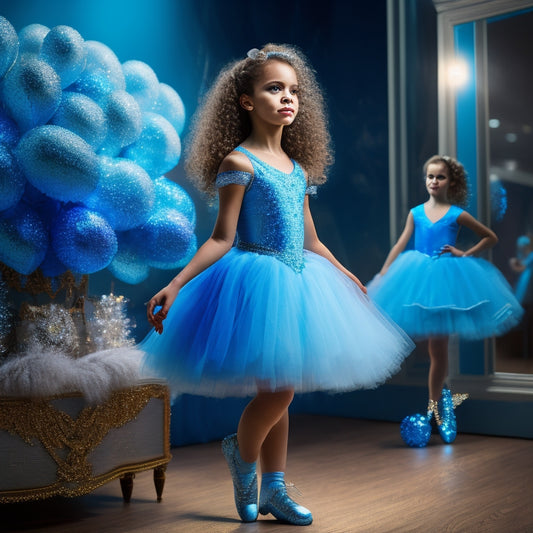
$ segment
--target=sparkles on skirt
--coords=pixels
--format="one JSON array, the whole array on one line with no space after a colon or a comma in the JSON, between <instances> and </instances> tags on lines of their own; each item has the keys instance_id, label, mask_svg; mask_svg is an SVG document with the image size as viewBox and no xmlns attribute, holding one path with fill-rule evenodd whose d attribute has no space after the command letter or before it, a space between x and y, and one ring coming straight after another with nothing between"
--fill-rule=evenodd
<instances>
[{"instance_id":1,"label":"sparkles on skirt","mask_svg":"<svg viewBox=\"0 0 533 533\"><path fill-rule=\"evenodd\" d=\"M173 396L185 393L216 397L249 396L260 390L272 391L293 388L298 392L324 391L344 391L377 386L398 371L404 358L413 350L414 344L402 330L382 314L364 293L346 276L322 256L305 251L305 268L299 274L274 257L232 248L228 253L182 288L164 323L164 331L161 335L151 331L139 346L145 353L142 368L144 374L162 376L169 381Z\"/></svg>"}]
</instances>

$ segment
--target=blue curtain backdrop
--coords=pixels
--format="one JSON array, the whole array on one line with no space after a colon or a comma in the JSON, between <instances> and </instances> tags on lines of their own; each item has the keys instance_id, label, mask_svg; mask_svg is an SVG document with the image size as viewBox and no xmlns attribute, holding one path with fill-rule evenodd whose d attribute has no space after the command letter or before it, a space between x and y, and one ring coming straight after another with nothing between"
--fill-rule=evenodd
<instances>
[{"instance_id":1,"label":"blue curtain backdrop","mask_svg":"<svg viewBox=\"0 0 533 533\"><path fill-rule=\"evenodd\" d=\"M110 47L122 62L132 59L144 61L154 69L160 81L171 85L183 99L188 117L185 129L185 141L191 118L198 103L221 67L231 60L244 56L249 49L269 42L290 43L298 46L307 54L325 91L337 159L327 182L311 206L320 237L339 259L366 283L381 266L389 247L388 222L387 42L386 1L355 2L348 0L334 0L326 4L297 0L291 2L268 4L253 0L74 0L18 0L14 2L0 2L0 14L8 19L18 32L30 23L38 23L51 27L62 24L72 26L87 40L98 40ZM174 445L218 438L235 427L243 402L232 400L216 401L186 396L173 407L172 438ZM176 273L171 271L153 271L147 281L135 286L116 281L105 271L91 276L90 293L95 294L109 293L113 284L115 294L124 294L130 301L129 312L136 321L136 337L140 340L148 332L143 303ZM216 212L209 208L186 180L182 162L168 175L186 188L195 201L198 217L197 234L200 244L210 235ZM313 409L315 402L312 396L296 402L295 408Z\"/></svg>"}]
</instances>

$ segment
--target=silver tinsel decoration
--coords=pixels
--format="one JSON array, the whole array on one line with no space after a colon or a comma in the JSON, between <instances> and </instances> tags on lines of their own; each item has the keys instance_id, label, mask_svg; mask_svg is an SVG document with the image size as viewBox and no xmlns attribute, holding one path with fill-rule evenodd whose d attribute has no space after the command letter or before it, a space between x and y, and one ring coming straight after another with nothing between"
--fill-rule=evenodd
<instances>
[{"instance_id":1,"label":"silver tinsel decoration","mask_svg":"<svg viewBox=\"0 0 533 533\"><path fill-rule=\"evenodd\" d=\"M88 300L86 308L87 316L87 326L91 343L94 350L104 350L128 346L133 346L135 342L131 331L134 325L127 315L126 309L128 300L122 295L117 296L112 293L108 295L102 295L98 299L92 298Z\"/></svg>"},{"instance_id":2,"label":"silver tinsel decoration","mask_svg":"<svg viewBox=\"0 0 533 533\"><path fill-rule=\"evenodd\" d=\"M12 338L13 318L12 313L10 310L8 302L8 291L4 281L0 279L0 358L9 352Z\"/></svg>"}]
</instances>

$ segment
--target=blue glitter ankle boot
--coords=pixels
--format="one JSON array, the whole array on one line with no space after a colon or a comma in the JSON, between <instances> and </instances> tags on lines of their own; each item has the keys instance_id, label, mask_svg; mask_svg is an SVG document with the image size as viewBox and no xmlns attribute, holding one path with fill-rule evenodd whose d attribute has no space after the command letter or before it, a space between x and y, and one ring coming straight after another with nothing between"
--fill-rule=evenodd
<instances>
[{"instance_id":1,"label":"blue glitter ankle boot","mask_svg":"<svg viewBox=\"0 0 533 533\"><path fill-rule=\"evenodd\" d=\"M262 478L260 499L259 506L259 512L263 515L270 513L277 519L292 525L307 525L311 524L313 520L311 512L309 510L295 502L288 496L283 472L272 472L263 474Z\"/></svg>"},{"instance_id":2,"label":"blue glitter ankle boot","mask_svg":"<svg viewBox=\"0 0 533 533\"><path fill-rule=\"evenodd\" d=\"M222 444L222 451L227 463L232 477L234 489L234 497L237 510L240 517L243 522L252 522L257 519L258 513L257 499L258 495L256 467L256 463L247 463L241 458L238 447L237 439L237 435L233 434L223 439Z\"/></svg>"},{"instance_id":3,"label":"blue glitter ankle boot","mask_svg":"<svg viewBox=\"0 0 533 533\"><path fill-rule=\"evenodd\" d=\"M446 443L453 443L456 437L457 429L456 418L454 412L455 408L468 398L468 394L456 394L452 395L449 389L443 388L441 395L440 408L442 413L442 417L438 417L438 411L436 411L436 417L439 433L442 439Z\"/></svg>"}]
</instances>

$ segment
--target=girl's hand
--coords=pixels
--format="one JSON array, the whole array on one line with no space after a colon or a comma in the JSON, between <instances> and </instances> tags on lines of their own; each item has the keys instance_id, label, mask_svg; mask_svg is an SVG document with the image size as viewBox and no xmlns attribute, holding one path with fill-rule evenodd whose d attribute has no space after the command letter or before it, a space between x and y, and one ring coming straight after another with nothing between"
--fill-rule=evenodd
<instances>
[{"instance_id":1,"label":"girl's hand","mask_svg":"<svg viewBox=\"0 0 533 533\"><path fill-rule=\"evenodd\" d=\"M170 308L177 296L178 290L168 285L151 298L147 305L147 318L150 324L154 327L156 332L160 334L163 332L163 321L166 317ZM154 315L154 309L160 305L160 309Z\"/></svg>"},{"instance_id":2,"label":"girl's hand","mask_svg":"<svg viewBox=\"0 0 533 533\"><path fill-rule=\"evenodd\" d=\"M446 244L448 245L444 245L441 249L441 255L445 253L449 253L457 257L462 257L465 255L463 251L453 246Z\"/></svg>"},{"instance_id":3,"label":"girl's hand","mask_svg":"<svg viewBox=\"0 0 533 533\"><path fill-rule=\"evenodd\" d=\"M367 289L359 279L354 275L350 273L350 276L349 276L364 294L367 294Z\"/></svg>"}]
</instances>

